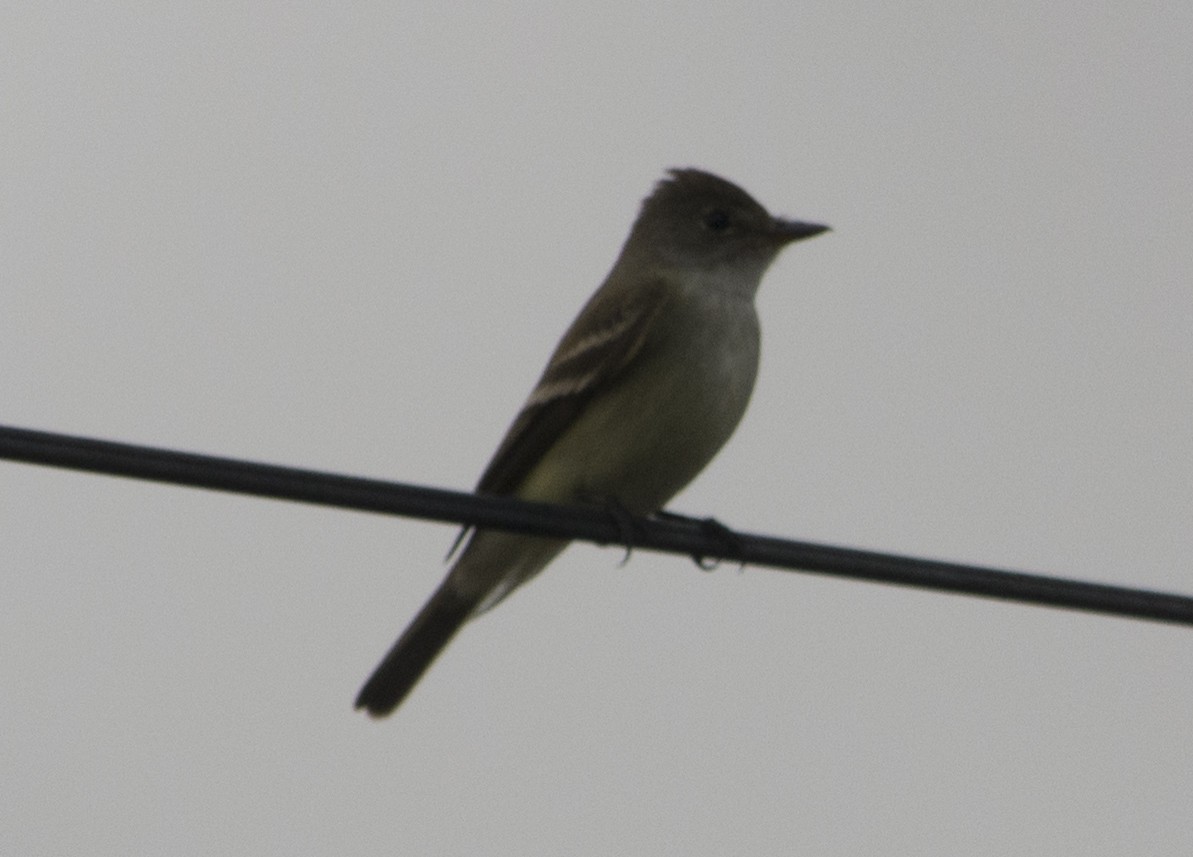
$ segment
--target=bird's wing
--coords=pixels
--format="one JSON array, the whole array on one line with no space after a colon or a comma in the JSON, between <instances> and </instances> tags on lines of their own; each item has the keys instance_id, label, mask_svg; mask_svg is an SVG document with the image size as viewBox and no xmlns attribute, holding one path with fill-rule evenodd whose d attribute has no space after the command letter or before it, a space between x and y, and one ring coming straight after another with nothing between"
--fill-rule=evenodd
<instances>
[{"instance_id":1,"label":"bird's wing","mask_svg":"<svg viewBox=\"0 0 1193 857\"><path fill-rule=\"evenodd\" d=\"M628 299L624 293L597 294L580 314L559 343L541 378L509 429L479 481L476 492L500 495L514 493L534 466L577 418L593 397L617 379L641 352L655 320L665 309L670 293L662 279L635 288Z\"/></svg>"}]
</instances>

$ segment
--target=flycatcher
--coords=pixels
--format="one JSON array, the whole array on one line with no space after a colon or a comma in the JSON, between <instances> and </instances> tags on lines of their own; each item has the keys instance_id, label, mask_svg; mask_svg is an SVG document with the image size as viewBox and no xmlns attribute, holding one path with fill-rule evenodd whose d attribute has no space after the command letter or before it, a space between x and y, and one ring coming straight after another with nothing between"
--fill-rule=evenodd
<instances>
[{"instance_id":1,"label":"flycatcher","mask_svg":"<svg viewBox=\"0 0 1193 857\"><path fill-rule=\"evenodd\" d=\"M600 504L643 515L657 512L704 468L733 432L744 413L755 382L759 353L759 324L753 302L763 274L785 245L827 231L826 226L775 217L735 184L697 169L674 169L646 198L612 270L561 339L542 375L478 482L476 492L564 504ZM491 608L546 566L569 542L485 529L475 531L442 584L390 650L359 693L355 705L378 717L391 713L466 621Z\"/></svg>"}]
</instances>

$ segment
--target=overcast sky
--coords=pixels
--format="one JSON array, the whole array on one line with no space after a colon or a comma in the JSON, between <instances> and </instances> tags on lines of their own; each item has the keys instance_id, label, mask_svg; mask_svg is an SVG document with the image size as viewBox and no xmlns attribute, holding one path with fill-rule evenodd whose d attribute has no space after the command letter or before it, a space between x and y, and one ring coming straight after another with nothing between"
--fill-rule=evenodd
<instances>
[{"instance_id":1,"label":"overcast sky","mask_svg":"<svg viewBox=\"0 0 1193 857\"><path fill-rule=\"evenodd\" d=\"M0 15L0 423L463 489L471 487L565 326L608 269L643 197L668 166L697 165L734 179L777 213L831 224L835 231L787 250L762 283L763 368L750 410L732 442L672 508L775 535L1193 593L1193 6L1065 0L1049 3L438 4L13 4ZM358 686L440 579L452 528L0 462L0 852L7 854L948 855L1178 854L1193 851L1193 630L750 568L705 574L681 558L576 545L531 585L464 630L394 718L376 723L351 709Z\"/></svg>"}]
</instances>

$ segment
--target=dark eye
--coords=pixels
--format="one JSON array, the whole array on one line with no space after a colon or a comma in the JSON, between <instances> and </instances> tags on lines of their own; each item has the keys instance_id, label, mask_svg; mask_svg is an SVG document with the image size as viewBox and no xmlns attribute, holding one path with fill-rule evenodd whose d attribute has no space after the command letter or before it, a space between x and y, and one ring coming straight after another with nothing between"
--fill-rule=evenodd
<instances>
[{"instance_id":1,"label":"dark eye","mask_svg":"<svg viewBox=\"0 0 1193 857\"><path fill-rule=\"evenodd\" d=\"M714 233L720 233L729 228L731 220L728 212L720 208L714 208L706 212L703 220L704 226Z\"/></svg>"}]
</instances>

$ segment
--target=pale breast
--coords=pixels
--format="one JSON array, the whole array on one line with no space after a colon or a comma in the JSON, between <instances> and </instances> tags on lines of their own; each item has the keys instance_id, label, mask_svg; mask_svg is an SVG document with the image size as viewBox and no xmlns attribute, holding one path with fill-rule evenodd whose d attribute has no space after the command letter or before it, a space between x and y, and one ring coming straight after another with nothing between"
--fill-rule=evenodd
<instances>
[{"instance_id":1,"label":"pale breast","mask_svg":"<svg viewBox=\"0 0 1193 857\"><path fill-rule=\"evenodd\" d=\"M647 514L660 508L704 468L733 432L745 412L758 367L759 327L752 303L739 296L703 293L680 302L632 368L604 394L596 398L547 454L520 494L525 497L562 502L600 502L614 499L629 510Z\"/></svg>"}]
</instances>

